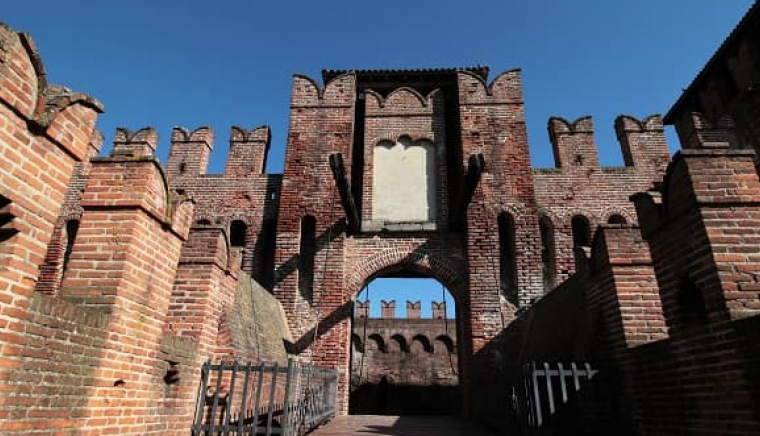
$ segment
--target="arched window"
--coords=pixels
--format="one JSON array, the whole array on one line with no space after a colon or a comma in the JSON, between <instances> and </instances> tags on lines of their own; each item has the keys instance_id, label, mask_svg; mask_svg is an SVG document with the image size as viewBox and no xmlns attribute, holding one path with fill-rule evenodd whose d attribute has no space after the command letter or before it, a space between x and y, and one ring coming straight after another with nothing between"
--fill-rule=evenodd
<instances>
[{"instance_id":1,"label":"arched window","mask_svg":"<svg viewBox=\"0 0 760 436\"><path fill-rule=\"evenodd\" d=\"M306 215L301 220L299 256L299 260L298 264L299 270L299 291L302 297L308 301L312 301L314 270L314 262L316 247L316 221L314 217L310 215Z\"/></svg>"},{"instance_id":2,"label":"arched window","mask_svg":"<svg viewBox=\"0 0 760 436\"><path fill-rule=\"evenodd\" d=\"M539 223L542 247L541 250L541 254L543 270L543 278L545 290L549 290L554 286L556 275L556 260L554 236L554 227L550 219L546 215L539 217Z\"/></svg>"},{"instance_id":3,"label":"arched window","mask_svg":"<svg viewBox=\"0 0 760 436\"><path fill-rule=\"evenodd\" d=\"M571 223L573 236L573 246L576 247L591 246L590 224L588 218L582 215L577 215L572 217Z\"/></svg>"},{"instance_id":4,"label":"arched window","mask_svg":"<svg viewBox=\"0 0 760 436\"><path fill-rule=\"evenodd\" d=\"M416 222L433 221L437 216L437 202L436 163L435 148L432 142L425 140L412 142L409 137L402 137L397 142L381 141L374 147L373 158L373 186L372 209L373 219L391 222Z\"/></svg>"},{"instance_id":5,"label":"arched window","mask_svg":"<svg viewBox=\"0 0 760 436\"><path fill-rule=\"evenodd\" d=\"M247 227L243 221L239 220L236 220L231 222L230 229L230 245L233 247L244 247L246 239Z\"/></svg>"},{"instance_id":6,"label":"arched window","mask_svg":"<svg viewBox=\"0 0 760 436\"><path fill-rule=\"evenodd\" d=\"M500 262L500 288L504 296L508 298L514 298L517 294L516 252L515 231L515 224L514 219L509 213L503 212L498 217L499 246Z\"/></svg>"}]
</instances>

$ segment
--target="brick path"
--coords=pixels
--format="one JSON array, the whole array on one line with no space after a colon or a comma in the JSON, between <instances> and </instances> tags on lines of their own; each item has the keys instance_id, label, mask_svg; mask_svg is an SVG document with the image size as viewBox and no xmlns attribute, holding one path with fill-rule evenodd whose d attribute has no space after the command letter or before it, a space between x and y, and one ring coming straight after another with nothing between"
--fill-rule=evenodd
<instances>
[{"instance_id":1,"label":"brick path","mask_svg":"<svg viewBox=\"0 0 760 436\"><path fill-rule=\"evenodd\" d=\"M427 416L423 417L399 416L354 415L337 417L324 426L311 433L310 436L353 436L357 435L398 436L496 436L496 434L464 419L440 416Z\"/></svg>"}]
</instances>

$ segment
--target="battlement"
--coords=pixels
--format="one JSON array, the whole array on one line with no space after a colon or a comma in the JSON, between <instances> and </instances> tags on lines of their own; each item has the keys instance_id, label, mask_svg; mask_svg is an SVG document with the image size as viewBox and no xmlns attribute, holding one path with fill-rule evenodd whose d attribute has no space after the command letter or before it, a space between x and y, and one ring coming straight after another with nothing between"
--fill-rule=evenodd
<instances>
[{"instance_id":1,"label":"battlement","mask_svg":"<svg viewBox=\"0 0 760 436\"><path fill-rule=\"evenodd\" d=\"M355 314L358 319L407 319L411 320L416 319L424 319L421 315L421 301L406 301L406 313L399 317L396 316L396 300L385 301L381 300L381 313L380 317L371 317L371 301L368 300L363 302L359 301L355 302L356 308ZM446 303L431 301L431 311L432 315L430 319L444 319L446 316Z\"/></svg>"},{"instance_id":2,"label":"battlement","mask_svg":"<svg viewBox=\"0 0 760 436\"><path fill-rule=\"evenodd\" d=\"M620 115L615 119L614 126L626 167L645 169L661 168L668 160L669 155L665 138L661 115L652 115L640 120L628 115ZM572 171L576 169L591 169L600 167L597 144L594 137L595 131L592 116L585 116L572 121L559 117L553 117L548 120L547 127L548 133L553 149L556 168L566 171Z\"/></svg>"},{"instance_id":3,"label":"battlement","mask_svg":"<svg viewBox=\"0 0 760 436\"><path fill-rule=\"evenodd\" d=\"M166 172L170 179L198 177L205 174L208 166L210 154L214 146L214 131L209 127L203 126L191 131L183 127L173 127L171 135L171 146L166 167ZM250 130L237 126L231 128L226 170L224 176L232 178L244 178L265 173L266 162L271 140L270 126L263 125ZM152 127L145 127L135 131L122 127L117 127L110 156L154 156L159 140L158 132Z\"/></svg>"}]
</instances>

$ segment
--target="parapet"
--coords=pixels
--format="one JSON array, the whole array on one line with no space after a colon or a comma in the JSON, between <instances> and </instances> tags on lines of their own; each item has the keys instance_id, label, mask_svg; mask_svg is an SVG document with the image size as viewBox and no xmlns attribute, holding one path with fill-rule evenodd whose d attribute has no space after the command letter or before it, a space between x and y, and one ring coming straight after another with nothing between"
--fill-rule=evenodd
<instances>
[{"instance_id":1,"label":"parapet","mask_svg":"<svg viewBox=\"0 0 760 436\"><path fill-rule=\"evenodd\" d=\"M614 126L626 166L644 169L656 169L663 170L669 159L669 153L665 139L662 118L658 115L652 115L641 120L628 115L621 115L616 118ZM599 168L599 162L596 142L594 137L595 131L592 116L584 116L571 122L563 118L553 117L548 120L547 129L553 149L556 167L565 170Z\"/></svg>"},{"instance_id":2,"label":"parapet","mask_svg":"<svg viewBox=\"0 0 760 436\"><path fill-rule=\"evenodd\" d=\"M166 167L169 178L173 181L180 179L200 177L206 173L211 152L214 146L214 130L207 126L203 126L191 131L183 127L174 127L171 136L171 147ZM237 126L232 126L229 141L229 146L225 176L235 178L264 174L271 140L270 128L265 125L250 130Z\"/></svg>"},{"instance_id":3,"label":"parapet","mask_svg":"<svg viewBox=\"0 0 760 436\"><path fill-rule=\"evenodd\" d=\"M399 319L421 319L421 301L412 301L406 300L406 316ZM397 319L395 311L396 309L396 300L387 301L381 300L381 314L379 319ZM371 301L356 301L356 317L362 319L371 318ZM446 303L431 301L432 319L444 319L446 311Z\"/></svg>"}]
</instances>

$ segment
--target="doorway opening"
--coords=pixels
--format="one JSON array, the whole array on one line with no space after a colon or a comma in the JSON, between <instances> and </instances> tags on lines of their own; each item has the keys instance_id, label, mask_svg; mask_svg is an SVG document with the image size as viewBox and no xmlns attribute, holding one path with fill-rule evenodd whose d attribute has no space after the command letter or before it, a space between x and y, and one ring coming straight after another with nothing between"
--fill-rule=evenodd
<instances>
[{"instance_id":1,"label":"doorway opening","mask_svg":"<svg viewBox=\"0 0 760 436\"><path fill-rule=\"evenodd\" d=\"M425 277L400 277L396 274L392 277L380 277L370 280L359 293L354 307L351 340L351 362L349 408L349 414L400 415L457 415L461 408L461 394L459 385L458 334L456 303L451 293L436 279Z\"/></svg>"}]
</instances>

